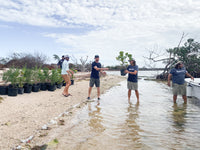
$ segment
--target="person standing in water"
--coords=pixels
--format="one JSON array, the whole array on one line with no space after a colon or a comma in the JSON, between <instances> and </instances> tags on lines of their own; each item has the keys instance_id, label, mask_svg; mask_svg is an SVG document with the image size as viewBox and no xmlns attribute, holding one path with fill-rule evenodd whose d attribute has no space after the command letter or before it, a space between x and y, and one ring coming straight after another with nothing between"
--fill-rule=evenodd
<instances>
[{"instance_id":1,"label":"person standing in water","mask_svg":"<svg viewBox=\"0 0 200 150\"><path fill-rule=\"evenodd\" d=\"M127 85L128 91L128 99L130 103L131 91L133 90L135 91L136 99L137 97L137 101L139 104L139 99L138 84L138 65L137 67L136 62L134 59L130 59L132 60L128 60L130 61L130 65L128 66L126 71L124 72L127 73L128 73Z\"/></svg>"},{"instance_id":2,"label":"person standing in water","mask_svg":"<svg viewBox=\"0 0 200 150\"><path fill-rule=\"evenodd\" d=\"M107 68L101 68L101 63L99 61L99 56L97 55L95 55L95 60L92 64L92 69L91 73L89 86L88 97L87 99L90 100L90 97L92 89L94 85L98 88L97 89L98 100L100 100L100 79L99 72L106 73L102 71L107 70L109 69Z\"/></svg>"},{"instance_id":3,"label":"person standing in water","mask_svg":"<svg viewBox=\"0 0 200 150\"><path fill-rule=\"evenodd\" d=\"M175 104L176 103L177 97L178 94L182 95L182 97L184 101L185 105L187 103L186 88L185 80L185 76L187 76L191 78L193 80L195 79L188 73L184 67L183 63L180 60L179 62L175 64L175 68L171 69L170 74L168 76L168 86L172 86L171 85L170 81L172 77L173 96L173 100Z\"/></svg>"},{"instance_id":4,"label":"person standing in water","mask_svg":"<svg viewBox=\"0 0 200 150\"><path fill-rule=\"evenodd\" d=\"M64 60L62 64L62 68L61 73L62 77L64 80L66 84L66 85L62 94L64 95L62 96L69 97L67 96L71 96L73 95L69 94L68 89L69 91L69 87L71 84L71 79L70 81L71 76L73 73L73 71L69 69L69 57L67 54L65 57L64 55Z\"/></svg>"}]
</instances>

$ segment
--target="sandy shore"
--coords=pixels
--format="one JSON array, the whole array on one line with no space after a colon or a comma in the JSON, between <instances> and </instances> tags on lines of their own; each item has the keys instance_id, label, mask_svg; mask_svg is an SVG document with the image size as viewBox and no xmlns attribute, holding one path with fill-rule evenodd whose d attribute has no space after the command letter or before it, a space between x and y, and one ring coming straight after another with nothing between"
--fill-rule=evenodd
<instances>
[{"instance_id":1,"label":"sandy shore","mask_svg":"<svg viewBox=\"0 0 200 150\"><path fill-rule=\"evenodd\" d=\"M3 100L0 104L0 111L1 109L0 118L0 134L1 138L0 143L0 149L7 150L15 148L19 145L23 147L27 143L32 146L43 141L45 142L48 138L47 133L48 130L42 130L42 128L51 127L52 129L54 124L58 125L62 124L62 120L59 119L66 114L73 114L73 108L77 108L84 104L86 100L88 90L89 78L88 74L77 74L77 77L75 81L75 85L70 87L70 93L74 96L66 98L61 95L63 89L58 89L54 92L44 91L36 93L26 94L15 97L2 96ZM109 75L101 79L101 93L103 93L107 90L116 85L121 81L126 79L118 76ZM91 97L94 98L96 97L96 88L94 88ZM27 140L29 137L30 141Z\"/></svg>"}]
</instances>

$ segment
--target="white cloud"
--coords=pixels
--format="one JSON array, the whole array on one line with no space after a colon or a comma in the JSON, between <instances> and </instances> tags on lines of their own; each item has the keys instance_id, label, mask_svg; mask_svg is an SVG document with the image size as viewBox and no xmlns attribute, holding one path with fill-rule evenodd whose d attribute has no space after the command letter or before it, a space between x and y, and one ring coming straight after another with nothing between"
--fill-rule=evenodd
<instances>
[{"instance_id":1,"label":"white cloud","mask_svg":"<svg viewBox=\"0 0 200 150\"><path fill-rule=\"evenodd\" d=\"M10 22L14 22L36 26L65 27L81 27L86 28L91 25L95 29L80 35L64 33L48 33L44 35L47 37L54 38L58 44L61 43L70 47L71 53L76 53L76 55L83 55L83 53L88 55L92 58L94 54L98 53L103 56L102 61L104 61L108 64L116 63L114 59L119 50L126 50L134 54L135 57L139 59L138 62L143 66L143 60L142 56L147 52L147 48L152 47L156 44L160 45L159 48L164 49L176 45L180 36L183 31L188 32L192 35L196 36L196 32L200 32L199 26L200 26L200 0L164 0L160 1L156 0L145 0L141 1L135 0L86 0L76 0L72 1L68 0L53 0L45 1L37 0L33 1L29 0L20 0L16 1L8 0L0 0L0 20ZM79 54L78 52L83 52Z\"/></svg>"}]
</instances>

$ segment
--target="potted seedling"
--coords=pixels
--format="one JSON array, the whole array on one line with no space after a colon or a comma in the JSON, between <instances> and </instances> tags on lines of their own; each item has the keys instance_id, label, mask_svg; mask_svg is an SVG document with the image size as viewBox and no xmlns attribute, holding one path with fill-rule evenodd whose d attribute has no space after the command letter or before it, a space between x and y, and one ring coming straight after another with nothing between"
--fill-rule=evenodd
<instances>
[{"instance_id":1,"label":"potted seedling","mask_svg":"<svg viewBox=\"0 0 200 150\"><path fill-rule=\"evenodd\" d=\"M8 93L8 84L7 86L8 78L8 72L7 71L3 73L3 78L2 78L4 82L4 84L0 86L0 95L7 95Z\"/></svg>"},{"instance_id":2,"label":"potted seedling","mask_svg":"<svg viewBox=\"0 0 200 150\"><path fill-rule=\"evenodd\" d=\"M36 66L34 70L32 70L32 92L39 92L40 88L39 77L39 71L37 67Z\"/></svg>"},{"instance_id":3,"label":"potted seedling","mask_svg":"<svg viewBox=\"0 0 200 150\"><path fill-rule=\"evenodd\" d=\"M120 50L119 55L120 56L116 57L116 60L120 61L121 68L120 73L121 71L121 76L125 76L126 75L125 71L127 67L128 63L127 59L131 60L132 56L131 54L127 53L123 52L125 51L121 51Z\"/></svg>"},{"instance_id":4,"label":"potted seedling","mask_svg":"<svg viewBox=\"0 0 200 150\"><path fill-rule=\"evenodd\" d=\"M49 79L50 83L48 87L48 91L55 91L56 89L57 75L57 73L55 69L52 69L51 72L50 76L49 74Z\"/></svg>"},{"instance_id":5,"label":"potted seedling","mask_svg":"<svg viewBox=\"0 0 200 150\"><path fill-rule=\"evenodd\" d=\"M18 94L24 94L24 86L23 88L25 80L24 74L25 70L23 69L18 72L20 72L18 78L17 77L18 87Z\"/></svg>"},{"instance_id":6,"label":"potted seedling","mask_svg":"<svg viewBox=\"0 0 200 150\"><path fill-rule=\"evenodd\" d=\"M46 81L48 77L46 76L48 76L48 72L49 70L45 68L42 70L41 69L38 71L38 75L40 82L40 90L45 91L47 90L47 86Z\"/></svg>"},{"instance_id":7,"label":"potted seedling","mask_svg":"<svg viewBox=\"0 0 200 150\"><path fill-rule=\"evenodd\" d=\"M50 85L50 72L48 68L44 68L43 70L43 74L45 79L45 82L47 90L48 90L48 89Z\"/></svg>"},{"instance_id":8,"label":"potted seedling","mask_svg":"<svg viewBox=\"0 0 200 150\"><path fill-rule=\"evenodd\" d=\"M17 96L18 92L17 81L17 79L19 75L19 69L10 68L3 76L5 77L3 77L6 82L10 82L11 83L8 88L8 96Z\"/></svg>"},{"instance_id":9,"label":"potted seedling","mask_svg":"<svg viewBox=\"0 0 200 150\"><path fill-rule=\"evenodd\" d=\"M24 68L25 72L24 73L25 80L24 89L24 93L31 93L32 91L32 70L27 68Z\"/></svg>"},{"instance_id":10,"label":"potted seedling","mask_svg":"<svg viewBox=\"0 0 200 150\"><path fill-rule=\"evenodd\" d=\"M70 69L74 72L72 73L73 72L69 72L71 73L71 85L74 85L74 77L75 79L74 73L78 73L76 72L78 71L74 69Z\"/></svg>"}]
</instances>

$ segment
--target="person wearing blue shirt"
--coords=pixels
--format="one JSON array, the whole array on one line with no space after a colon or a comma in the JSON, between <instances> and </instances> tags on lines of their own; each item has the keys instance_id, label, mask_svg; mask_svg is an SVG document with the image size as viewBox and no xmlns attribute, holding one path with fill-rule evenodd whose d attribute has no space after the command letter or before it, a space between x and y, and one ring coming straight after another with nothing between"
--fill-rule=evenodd
<instances>
[{"instance_id":1,"label":"person wearing blue shirt","mask_svg":"<svg viewBox=\"0 0 200 150\"><path fill-rule=\"evenodd\" d=\"M59 60L58 65L57 63L58 68L62 69L62 65L65 59L64 55L63 55L61 60Z\"/></svg>"},{"instance_id":2,"label":"person wearing blue shirt","mask_svg":"<svg viewBox=\"0 0 200 150\"><path fill-rule=\"evenodd\" d=\"M130 65L128 66L126 71L124 72L127 73L128 73L127 85L128 91L128 99L130 103L131 91L133 90L135 91L136 99L137 97L137 101L139 104L139 99L138 84L138 65L137 67L136 62L133 58L132 60L128 60L130 61Z\"/></svg>"},{"instance_id":3,"label":"person wearing blue shirt","mask_svg":"<svg viewBox=\"0 0 200 150\"><path fill-rule=\"evenodd\" d=\"M186 88L185 80L185 76L187 76L191 78L193 80L195 79L188 73L184 67L183 63L179 61L179 62L175 64L175 68L171 69L170 74L168 76L168 86L171 86L170 81L172 77L173 96L173 100L175 104L176 102L178 93L179 94L181 94L185 104L187 103Z\"/></svg>"},{"instance_id":4,"label":"person wearing blue shirt","mask_svg":"<svg viewBox=\"0 0 200 150\"><path fill-rule=\"evenodd\" d=\"M88 97L87 99L90 100L90 97L92 89L94 85L97 87L98 100L100 100L100 77L99 72L106 73L102 71L107 70L109 69L107 68L101 68L101 63L99 63L99 57L97 54L95 57L95 60L92 64L92 69L91 73L89 86Z\"/></svg>"}]
</instances>

